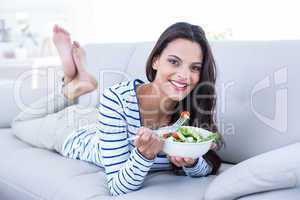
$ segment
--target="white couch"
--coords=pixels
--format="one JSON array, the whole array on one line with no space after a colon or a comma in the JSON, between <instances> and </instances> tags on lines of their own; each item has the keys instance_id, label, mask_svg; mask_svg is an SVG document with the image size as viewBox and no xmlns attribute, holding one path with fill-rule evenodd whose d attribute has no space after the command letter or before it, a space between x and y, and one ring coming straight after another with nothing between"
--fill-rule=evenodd
<instances>
[{"instance_id":1,"label":"white couch","mask_svg":"<svg viewBox=\"0 0 300 200\"><path fill-rule=\"evenodd\" d=\"M14 86L15 79L0 83L0 158L0 200L27 200L32 199L71 200L138 199L203 199L205 191L211 182L230 167L256 155L295 143L300 141L299 115L300 109L299 81L300 67L299 55L300 49L300 41L271 41L267 42L259 41L225 41L223 42L211 42L217 65L217 91L218 95L217 116L220 130L223 134L227 146L218 153L224 162L218 175L199 178L192 178L175 175L171 172L159 172L149 174L142 189L119 197L111 197L106 188L104 172L96 166L83 161L67 159L54 152L35 148L19 140L11 134L10 122L20 109L15 97ZM96 76L99 82L100 90L79 99L79 103L85 106L90 105L95 105L97 97L104 88L126 79L137 78L145 80L145 62L154 44L152 41L143 43L97 44L86 45L88 64L88 70ZM241 197L240 200L283 199L300 199L300 187L264 192ZM21 96L27 105L40 97L46 95L48 91L43 87L31 88L30 81L25 81L24 85L21 85Z\"/></svg>"}]
</instances>

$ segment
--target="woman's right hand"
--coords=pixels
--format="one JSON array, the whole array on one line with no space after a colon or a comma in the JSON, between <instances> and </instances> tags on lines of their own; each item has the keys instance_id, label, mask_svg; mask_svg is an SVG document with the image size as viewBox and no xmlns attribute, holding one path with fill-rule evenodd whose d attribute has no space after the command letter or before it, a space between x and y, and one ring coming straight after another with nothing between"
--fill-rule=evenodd
<instances>
[{"instance_id":1,"label":"woman's right hand","mask_svg":"<svg viewBox=\"0 0 300 200\"><path fill-rule=\"evenodd\" d=\"M154 159L159 152L162 151L163 146L163 142L159 137L154 131L150 129L145 127L141 127L138 131L137 136L139 136L135 139L134 144L136 148L137 146L138 151L146 158L150 160Z\"/></svg>"}]
</instances>

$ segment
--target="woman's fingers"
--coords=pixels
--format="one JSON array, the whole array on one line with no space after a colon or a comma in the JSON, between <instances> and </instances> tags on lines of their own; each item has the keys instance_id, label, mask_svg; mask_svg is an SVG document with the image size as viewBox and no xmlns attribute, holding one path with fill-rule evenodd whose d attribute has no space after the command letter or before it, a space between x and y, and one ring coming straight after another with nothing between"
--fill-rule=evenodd
<instances>
[{"instance_id":1,"label":"woman's fingers","mask_svg":"<svg viewBox=\"0 0 300 200\"><path fill-rule=\"evenodd\" d=\"M178 167L181 167L180 163L178 163L174 156L169 156L171 157L168 157L171 162Z\"/></svg>"},{"instance_id":2,"label":"woman's fingers","mask_svg":"<svg viewBox=\"0 0 300 200\"><path fill-rule=\"evenodd\" d=\"M147 145L149 140L151 139L151 134L149 134L149 133L145 128L141 128L138 133L137 136L138 134L138 138L134 141L136 142L135 145L137 147Z\"/></svg>"},{"instance_id":3,"label":"woman's fingers","mask_svg":"<svg viewBox=\"0 0 300 200\"><path fill-rule=\"evenodd\" d=\"M194 165L195 160L191 158L185 158L177 156L168 156L169 160L174 164L179 167L188 166L192 165L193 163Z\"/></svg>"},{"instance_id":4,"label":"woman's fingers","mask_svg":"<svg viewBox=\"0 0 300 200\"><path fill-rule=\"evenodd\" d=\"M138 131L137 136L139 137L135 139L134 144L138 149L141 154L148 158L154 158L157 154L157 153L161 151L163 146L163 141L161 141L159 137L153 130L143 127L141 127Z\"/></svg>"},{"instance_id":5,"label":"woman's fingers","mask_svg":"<svg viewBox=\"0 0 300 200\"><path fill-rule=\"evenodd\" d=\"M175 159L177 162L178 164L179 162L180 166L185 166L186 164L183 157L180 157L176 156Z\"/></svg>"},{"instance_id":6,"label":"woman's fingers","mask_svg":"<svg viewBox=\"0 0 300 200\"><path fill-rule=\"evenodd\" d=\"M215 150L217 149L217 144L213 142L210 148L210 149Z\"/></svg>"},{"instance_id":7,"label":"woman's fingers","mask_svg":"<svg viewBox=\"0 0 300 200\"><path fill-rule=\"evenodd\" d=\"M185 166L191 165L195 163L195 159L191 158L184 158Z\"/></svg>"},{"instance_id":8,"label":"woman's fingers","mask_svg":"<svg viewBox=\"0 0 300 200\"><path fill-rule=\"evenodd\" d=\"M157 152L157 144L154 144L158 142L157 141L155 138L156 134L151 130L143 127L139 129L138 134L139 137L136 139L134 143L137 148L142 155L149 159L153 159L156 156Z\"/></svg>"},{"instance_id":9,"label":"woman's fingers","mask_svg":"<svg viewBox=\"0 0 300 200\"><path fill-rule=\"evenodd\" d=\"M138 138L140 142L139 144L140 150L146 153L149 153L150 148L152 144L154 141L152 140L152 136L147 134L143 134L142 136Z\"/></svg>"},{"instance_id":10,"label":"woman's fingers","mask_svg":"<svg viewBox=\"0 0 300 200\"><path fill-rule=\"evenodd\" d=\"M149 147L154 150L155 150L156 154L160 152L161 150L162 152L164 142L160 139L158 135L154 134L153 136L152 134L152 138L153 142L151 146Z\"/></svg>"},{"instance_id":11,"label":"woman's fingers","mask_svg":"<svg viewBox=\"0 0 300 200\"><path fill-rule=\"evenodd\" d=\"M141 144L141 140L140 139L144 133L144 130L143 132L142 128L140 128L137 134L137 137L134 141L134 146L139 147Z\"/></svg>"},{"instance_id":12,"label":"woman's fingers","mask_svg":"<svg viewBox=\"0 0 300 200\"><path fill-rule=\"evenodd\" d=\"M171 156L170 159L171 162L178 167L180 167L184 166L182 161L179 157L175 156Z\"/></svg>"},{"instance_id":13,"label":"woman's fingers","mask_svg":"<svg viewBox=\"0 0 300 200\"><path fill-rule=\"evenodd\" d=\"M162 150L163 144L163 140L162 142L156 134L151 134L143 146L148 153L155 155Z\"/></svg>"}]
</instances>

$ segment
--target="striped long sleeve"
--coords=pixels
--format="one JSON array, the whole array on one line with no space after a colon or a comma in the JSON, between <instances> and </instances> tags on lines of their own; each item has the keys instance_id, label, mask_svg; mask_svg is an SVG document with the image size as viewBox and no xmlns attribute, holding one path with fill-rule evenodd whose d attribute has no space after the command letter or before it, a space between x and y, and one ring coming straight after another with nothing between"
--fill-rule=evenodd
<instances>
[{"instance_id":1,"label":"striped long sleeve","mask_svg":"<svg viewBox=\"0 0 300 200\"><path fill-rule=\"evenodd\" d=\"M137 190L142 187L143 181L155 160L148 160L140 154L136 148L130 149L131 145L127 139L128 138L127 123L122 105L118 95L110 88L105 90L100 99L98 106L99 140L101 156L101 161L105 170L109 190L112 195L116 196Z\"/></svg>"},{"instance_id":2,"label":"striped long sleeve","mask_svg":"<svg viewBox=\"0 0 300 200\"><path fill-rule=\"evenodd\" d=\"M201 158L198 158L194 166L192 167L183 167L183 170L187 176L194 177L200 177L205 176L211 173L212 169L212 167L208 164L204 158L200 157Z\"/></svg>"}]
</instances>

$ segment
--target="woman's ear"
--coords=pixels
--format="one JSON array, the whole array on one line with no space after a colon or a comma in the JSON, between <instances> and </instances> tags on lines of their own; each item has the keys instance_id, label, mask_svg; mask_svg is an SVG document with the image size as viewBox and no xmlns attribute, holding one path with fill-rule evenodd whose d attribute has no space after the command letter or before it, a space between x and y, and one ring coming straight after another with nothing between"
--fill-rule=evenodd
<instances>
[{"instance_id":1,"label":"woman's ear","mask_svg":"<svg viewBox=\"0 0 300 200\"><path fill-rule=\"evenodd\" d=\"M153 58L152 67L154 70L157 70L159 57L157 56Z\"/></svg>"}]
</instances>

